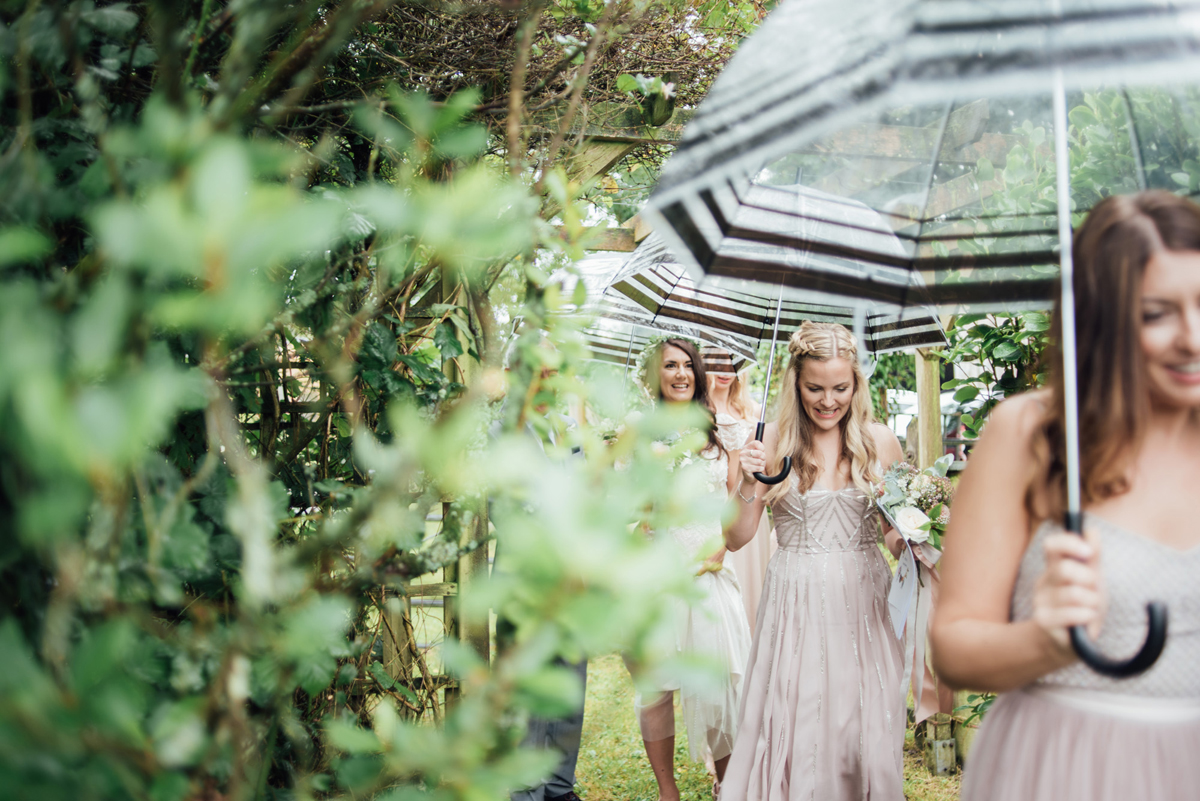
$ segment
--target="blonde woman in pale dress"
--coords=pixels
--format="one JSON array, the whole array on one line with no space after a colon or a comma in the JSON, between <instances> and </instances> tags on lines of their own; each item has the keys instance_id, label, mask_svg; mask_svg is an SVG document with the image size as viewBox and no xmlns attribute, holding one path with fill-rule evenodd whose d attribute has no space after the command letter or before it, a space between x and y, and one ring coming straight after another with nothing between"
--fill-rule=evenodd
<instances>
[{"instance_id":1,"label":"blonde woman in pale dress","mask_svg":"<svg viewBox=\"0 0 1200 801\"><path fill-rule=\"evenodd\" d=\"M903 801L902 748L907 719L902 691L903 661L900 645L892 630L886 601L892 575L879 545L881 532L893 554L902 547L899 534L881 528L873 497L883 468L902 458L898 440L887 427L872 421L869 387L859 365L856 339L844 326L806 321L789 341L790 358L780 388L778 421L766 428L764 442L747 441L732 472L739 515L725 531L726 546L735 552L754 536L766 505L771 504L779 547L770 562L749 661L737 738L722 787L722 801ZM779 473L785 454L793 459L789 479L771 487L755 481L754 472Z\"/></svg>"},{"instance_id":2,"label":"blonde woman in pale dress","mask_svg":"<svg viewBox=\"0 0 1200 801\"><path fill-rule=\"evenodd\" d=\"M709 404L715 415L719 437L727 450L736 452L753 433L760 413L760 408L751 398L745 375L750 363L745 361L739 372L732 356L727 350L707 345L702 351L709 388ZM727 555L726 560L735 568L742 591L742 597L750 627L754 628L767 565L776 548L776 543L767 516L763 514L752 540L740 549Z\"/></svg>"},{"instance_id":3,"label":"blonde woman in pale dress","mask_svg":"<svg viewBox=\"0 0 1200 801\"><path fill-rule=\"evenodd\" d=\"M714 554L703 550L722 540L722 526L719 516L664 531L699 569L695 582L704 594L703 600L692 606L679 605L674 634L679 655L698 655L723 665L725 674L719 689L694 687L685 682L669 681L649 695L636 694L635 709L648 758L658 786L660 801L677 801L680 797L674 774L675 728L673 692L680 691L680 704L692 760L711 764L715 773L714 795L725 772L736 733L740 695L750 642L750 631L745 618L736 571L723 563L727 550L720 546ZM698 404L710 416L704 367L697 347L687 339L669 338L648 348L641 381L655 401L666 404ZM709 445L699 454L711 487L723 501L729 499L729 454L716 436L715 425L708 431Z\"/></svg>"},{"instance_id":4,"label":"blonde woman in pale dress","mask_svg":"<svg viewBox=\"0 0 1200 801\"><path fill-rule=\"evenodd\" d=\"M942 591L931 632L935 669L946 681L963 688L1002 692L987 714L967 761L962 797L973 801L1150 799L1176 801L1200 797L1200 540L1196 498L1200 480L1200 206L1162 191L1105 198L1074 234L1080 469L1085 538L1064 532L1065 470L1063 376L1057 355L1050 387L1007 399L993 411L958 487L942 565ZM1146 602L1165 601L1170 615L1166 646L1157 662L1144 673L1124 680L1102 676L1080 663L1069 644L1068 626L1087 625L1101 652L1116 659L1134 654L1146 636ZM1062 310L1055 310L1055 330L1061 330Z\"/></svg>"}]
</instances>

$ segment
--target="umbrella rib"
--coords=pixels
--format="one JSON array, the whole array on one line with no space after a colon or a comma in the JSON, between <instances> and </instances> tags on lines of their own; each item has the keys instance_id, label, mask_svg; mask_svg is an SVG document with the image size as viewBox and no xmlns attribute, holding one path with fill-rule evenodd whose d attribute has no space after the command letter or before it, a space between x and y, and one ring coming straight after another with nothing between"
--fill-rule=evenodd
<instances>
[{"instance_id":1,"label":"umbrella rib","mask_svg":"<svg viewBox=\"0 0 1200 801\"><path fill-rule=\"evenodd\" d=\"M1121 93L1123 97L1131 149L1135 164L1135 172L1139 191L1145 191L1147 187L1146 177L1140 147L1140 143L1133 116L1132 104L1127 89L1123 87Z\"/></svg>"},{"instance_id":2,"label":"umbrella rib","mask_svg":"<svg viewBox=\"0 0 1200 801\"><path fill-rule=\"evenodd\" d=\"M928 179L922 195L920 206L922 218L917 224L923 226L926 219L928 202L936 172L937 165L951 113L954 105L953 101L948 101L943 112L941 123L930 160Z\"/></svg>"}]
</instances>

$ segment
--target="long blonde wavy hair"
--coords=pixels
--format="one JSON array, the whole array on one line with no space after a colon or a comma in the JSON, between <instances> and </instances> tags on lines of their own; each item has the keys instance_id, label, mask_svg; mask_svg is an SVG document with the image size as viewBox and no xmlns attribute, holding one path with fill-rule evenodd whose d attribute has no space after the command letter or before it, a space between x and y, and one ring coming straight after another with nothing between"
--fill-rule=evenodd
<instances>
[{"instance_id":1,"label":"long blonde wavy hair","mask_svg":"<svg viewBox=\"0 0 1200 801\"><path fill-rule=\"evenodd\" d=\"M728 405L742 419L752 419L755 415L755 403L751 397L750 390L748 383L744 378L748 368L744 368L743 370L734 374L734 379L730 386Z\"/></svg>"},{"instance_id":2,"label":"long blonde wavy hair","mask_svg":"<svg viewBox=\"0 0 1200 801\"><path fill-rule=\"evenodd\" d=\"M778 407L778 438L773 458L766 471L773 476L781 470L784 455L791 455L800 491L808 492L817 480L820 470L813 444L813 424L800 400L799 382L803 365L808 361L827 361L839 357L848 360L853 372L854 384L850 407L841 421L841 458L849 461L851 481L870 497L873 493L873 487L880 479L877 467L877 449L870 427L873 420L869 386L859 363L856 338L841 324L804 321L788 342L790 359L783 378ZM774 503L788 492L790 480L773 486L765 496L768 503Z\"/></svg>"}]
</instances>

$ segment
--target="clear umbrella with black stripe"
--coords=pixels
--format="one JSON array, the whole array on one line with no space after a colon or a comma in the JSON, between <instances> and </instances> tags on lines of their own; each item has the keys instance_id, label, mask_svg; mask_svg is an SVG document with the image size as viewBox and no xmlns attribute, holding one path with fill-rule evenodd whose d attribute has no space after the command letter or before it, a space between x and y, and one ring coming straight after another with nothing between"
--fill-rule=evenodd
<instances>
[{"instance_id":1,"label":"clear umbrella with black stripe","mask_svg":"<svg viewBox=\"0 0 1200 801\"><path fill-rule=\"evenodd\" d=\"M690 325L720 337L735 337L756 347L763 342L771 342L756 439L762 440L779 328L797 328L803 320L840 323L854 329L865 350L872 354L946 344L946 338L938 319L930 309L890 309L882 303L829 298L810 290L801 292L759 282L711 277L697 283L659 236L652 235L637 248L631 258L611 276L611 282L601 295L601 304L636 318L648 315L653 326ZM755 474L760 483L774 484L784 480L790 471L791 461L785 456L781 472L774 476ZM793 260L797 253L784 254Z\"/></svg>"},{"instance_id":2,"label":"clear umbrella with black stripe","mask_svg":"<svg viewBox=\"0 0 1200 801\"><path fill-rule=\"evenodd\" d=\"M627 254L618 255L595 255L577 262L571 269L555 273L552 279L564 281L570 289L573 280L582 281L587 291L587 301L578 308L569 307L563 311L568 314L583 313L594 319L582 333L594 361L622 366L626 382L630 368L644 349L657 337L666 334L675 334L726 350L741 359L754 361L757 341L734 331L696 324L685 320L658 318L649 311L619 294L607 291L616 276L622 272L629 259Z\"/></svg>"},{"instance_id":3,"label":"clear umbrella with black stripe","mask_svg":"<svg viewBox=\"0 0 1200 801\"><path fill-rule=\"evenodd\" d=\"M932 303L945 310L1006 310L1045 305L1060 291L1063 311L1068 530L1081 530L1073 273L1070 226L1105 195L1154 187L1196 196L1200 183L1200 0L1015 0L999 3L952 0L784 0L739 49L694 115L674 156L668 161L646 215L694 269L712 274L782 280L790 285L897 303ZM1166 607L1149 604L1147 642L1132 660L1108 660L1077 626L1070 634L1077 653L1092 669L1117 678L1139 674L1155 662L1165 642ZM869 206L903 243L900 251L859 224L824 213L837 202ZM750 254L767 245L812 254L802 269L788 270ZM815 195L831 202L810 207L798 199Z\"/></svg>"}]
</instances>

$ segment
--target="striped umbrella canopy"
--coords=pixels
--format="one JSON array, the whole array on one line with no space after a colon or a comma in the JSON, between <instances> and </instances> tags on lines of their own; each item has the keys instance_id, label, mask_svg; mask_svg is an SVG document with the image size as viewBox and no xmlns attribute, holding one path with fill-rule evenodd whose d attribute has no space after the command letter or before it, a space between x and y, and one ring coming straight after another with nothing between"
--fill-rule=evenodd
<instances>
[{"instance_id":1,"label":"striped umbrella canopy","mask_svg":"<svg viewBox=\"0 0 1200 801\"><path fill-rule=\"evenodd\" d=\"M1055 167L1055 85L1063 86L1072 162L1068 181L1073 210L1079 216L1105 195L1154 187L1196 195L1200 190L1200 0L1008 0L1004 3L939 0L784 0L740 47L688 124L678 148L666 165L645 216L689 265L712 274L786 281L792 286L904 304L933 303L948 309L1046 306L1056 290L1059 268ZM783 270L776 256L752 253L760 247L800 250L810 257L799 269ZM863 205L877 214L878 221L863 217Z\"/></svg>"},{"instance_id":2,"label":"striped umbrella canopy","mask_svg":"<svg viewBox=\"0 0 1200 801\"><path fill-rule=\"evenodd\" d=\"M584 331L585 340L592 354L592 360L618 365L628 368L634 364L644 349L654 341L664 336L676 335L698 341L704 346L716 347L735 355L735 360L740 362L753 361L752 356L746 354L738 340L718 336L686 326L672 327L668 330L653 325L628 323L620 320L601 319Z\"/></svg>"},{"instance_id":3,"label":"striped umbrella canopy","mask_svg":"<svg viewBox=\"0 0 1200 801\"><path fill-rule=\"evenodd\" d=\"M780 329L790 335L804 320L840 323L857 331L865 349L875 354L905 349L945 345L947 340L939 320L930 309L889 309L881 304L849 304L843 299L782 289L779 285L733 279L711 278L697 282L659 235L651 235L637 248L630 259L611 276L611 285L603 292L602 303L648 315L653 324L688 324L734 336L755 345L770 340L777 319Z\"/></svg>"},{"instance_id":4,"label":"striped umbrella canopy","mask_svg":"<svg viewBox=\"0 0 1200 801\"><path fill-rule=\"evenodd\" d=\"M569 309L566 313L590 315L595 321L584 330L584 337L596 361L631 366L648 344L664 335L677 335L726 350L743 360L754 362L756 355L757 339L732 331L694 321L657 316L642 306L610 288L617 275L624 274L629 258L628 254L591 256L576 263L571 270L555 274L560 279L571 275L585 284L588 300L578 308Z\"/></svg>"},{"instance_id":5,"label":"striped umbrella canopy","mask_svg":"<svg viewBox=\"0 0 1200 801\"><path fill-rule=\"evenodd\" d=\"M612 274L600 302L610 308L630 308L651 316L655 325L692 324L704 331L747 340L756 345L769 341L771 346L755 438L762 441L766 412L779 329L793 330L804 320L840 322L854 328L860 341L875 353L922 345L939 345L947 342L938 320L927 310L888 313L874 304L859 302L852 306L817 303L811 292L799 297L782 285L775 287L759 282L709 278L697 284L659 237L652 236L642 243L624 266ZM791 457L785 457L782 471L776 475L754 474L762 483L773 484L785 480L791 469Z\"/></svg>"}]
</instances>

